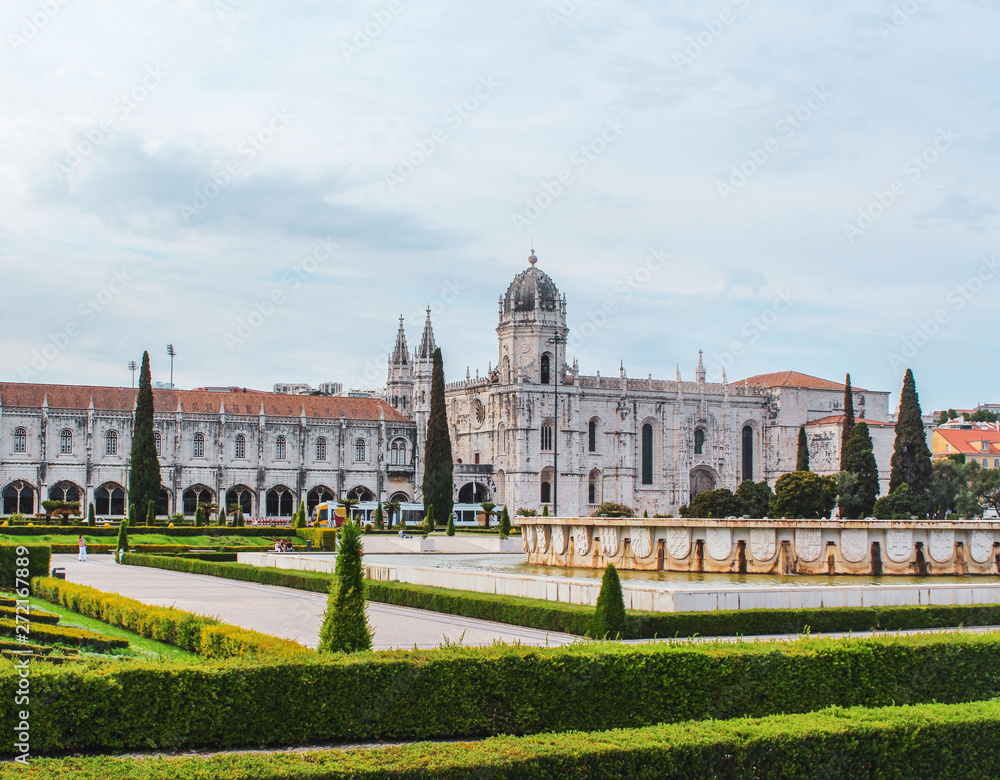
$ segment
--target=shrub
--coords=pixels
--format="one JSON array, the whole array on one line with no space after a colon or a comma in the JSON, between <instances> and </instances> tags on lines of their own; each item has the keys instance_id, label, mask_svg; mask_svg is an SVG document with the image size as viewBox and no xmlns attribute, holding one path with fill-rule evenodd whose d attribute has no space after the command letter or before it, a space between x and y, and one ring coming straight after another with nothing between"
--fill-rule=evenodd
<instances>
[{"instance_id":1,"label":"shrub","mask_svg":"<svg viewBox=\"0 0 1000 780\"><path fill-rule=\"evenodd\" d=\"M2 543L0 547L0 587L5 589L20 590L24 588L31 588L30 582L33 578L47 575L51 562L51 546L38 544L10 544Z\"/></svg>"},{"instance_id":2,"label":"shrub","mask_svg":"<svg viewBox=\"0 0 1000 780\"><path fill-rule=\"evenodd\" d=\"M99 652L115 649L127 648L129 644L128 640L117 639L92 631L37 622L31 622L29 637L44 644L63 644L89 648ZM23 624L19 625L15 620L0 617L0 635L14 637L19 639L24 638L23 629Z\"/></svg>"},{"instance_id":3,"label":"shrub","mask_svg":"<svg viewBox=\"0 0 1000 780\"><path fill-rule=\"evenodd\" d=\"M355 522L347 522L343 525L341 542L334 573L336 585L330 592L326 614L320 631L319 642L319 652L354 652L371 648L372 635L365 612L365 586L362 563L363 547L358 526Z\"/></svg>"},{"instance_id":4,"label":"shrub","mask_svg":"<svg viewBox=\"0 0 1000 780\"><path fill-rule=\"evenodd\" d=\"M92 528L96 527L96 513L94 504L91 502L88 509L88 525Z\"/></svg>"},{"instance_id":5,"label":"shrub","mask_svg":"<svg viewBox=\"0 0 1000 780\"><path fill-rule=\"evenodd\" d=\"M634 510L626 505L614 502L604 502L596 509L592 516L595 517L635 517Z\"/></svg>"},{"instance_id":6,"label":"shrub","mask_svg":"<svg viewBox=\"0 0 1000 780\"><path fill-rule=\"evenodd\" d=\"M448 518L446 529L446 536L453 537L455 534L455 517L453 511Z\"/></svg>"},{"instance_id":7,"label":"shrub","mask_svg":"<svg viewBox=\"0 0 1000 780\"><path fill-rule=\"evenodd\" d=\"M508 538L511 532L511 522L507 507L504 506L501 513L499 528L499 536L502 540Z\"/></svg>"},{"instance_id":8,"label":"shrub","mask_svg":"<svg viewBox=\"0 0 1000 780\"><path fill-rule=\"evenodd\" d=\"M594 613L590 636L601 639L605 638L618 639L624 635L626 628L626 615L622 590L620 580L615 566L610 563L606 567L602 580L602 584Z\"/></svg>"}]
</instances>

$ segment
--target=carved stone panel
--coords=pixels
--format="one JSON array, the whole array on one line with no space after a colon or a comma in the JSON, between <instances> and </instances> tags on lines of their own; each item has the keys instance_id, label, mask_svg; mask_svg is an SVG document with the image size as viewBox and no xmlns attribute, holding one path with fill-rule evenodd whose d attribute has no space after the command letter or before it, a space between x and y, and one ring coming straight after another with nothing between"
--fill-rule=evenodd
<instances>
[{"instance_id":1,"label":"carved stone panel","mask_svg":"<svg viewBox=\"0 0 1000 780\"><path fill-rule=\"evenodd\" d=\"M971 537L971 549L970 553L973 560L977 563L984 563L989 562L994 542L994 537L992 531L973 531Z\"/></svg>"},{"instance_id":2,"label":"carved stone panel","mask_svg":"<svg viewBox=\"0 0 1000 780\"><path fill-rule=\"evenodd\" d=\"M535 552L536 546L536 530L537 526L526 526L524 530L524 540L525 546L528 552Z\"/></svg>"},{"instance_id":3,"label":"carved stone panel","mask_svg":"<svg viewBox=\"0 0 1000 780\"><path fill-rule=\"evenodd\" d=\"M795 529L795 545L796 553L799 559L805 562L812 562L818 560L822 552L822 532L817 529Z\"/></svg>"},{"instance_id":4,"label":"carved stone panel","mask_svg":"<svg viewBox=\"0 0 1000 780\"><path fill-rule=\"evenodd\" d=\"M630 528L631 549L636 558L645 558L649 556L652 550L652 542L651 529L647 528Z\"/></svg>"},{"instance_id":5,"label":"carved stone panel","mask_svg":"<svg viewBox=\"0 0 1000 780\"><path fill-rule=\"evenodd\" d=\"M913 549L913 542L912 531L909 529L890 529L886 531L886 551L890 560L897 563L903 563L910 559Z\"/></svg>"},{"instance_id":6,"label":"carved stone panel","mask_svg":"<svg viewBox=\"0 0 1000 780\"><path fill-rule=\"evenodd\" d=\"M773 529L750 529L750 550L753 558L758 561L767 561L772 559L776 552L776 531Z\"/></svg>"},{"instance_id":7,"label":"carved stone panel","mask_svg":"<svg viewBox=\"0 0 1000 780\"><path fill-rule=\"evenodd\" d=\"M689 528L679 527L673 527L667 529L667 549L672 557L678 559L686 558L690 554L691 546L691 532Z\"/></svg>"},{"instance_id":8,"label":"carved stone panel","mask_svg":"<svg viewBox=\"0 0 1000 780\"><path fill-rule=\"evenodd\" d=\"M945 563L951 560L954 554L955 542L954 535L954 531L949 530L930 531L928 550L931 558L938 563Z\"/></svg>"},{"instance_id":9,"label":"carved stone panel","mask_svg":"<svg viewBox=\"0 0 1000 780\"><path fill-rule=\"evenodd\" d=\"M716 560L725 560L730 556L732 548L732 540L731 529L727 528L706 528L706 549L710 557Z\"/></svg>"},{"instance_id":10,"label":"carved stone panel","mask_svg":"<svg viewBox=\"0 0 1000 780\"><path fill-rule=\"evenodd\" d=\"M599 533L603 553L607 557L612 557L618 554L620 536L618 527L614 526L609 526L600 528Z\"/></svg>"},{"instance_id":11,"label":"carved stone panel","mask_svg":"<svg viewBox=\"0 0 1000 780\"><path fill-rule=\"evenodd\" d=\"M853 563L857 563L864 560L868 551L868 533L866 529L846 529L841 531L841 553L844 559Z\"/></svg>"},{"instance_id":12,"label":"carved stone panel","mask_svg":"<svg viewBox=\"0 0 1000 780\"><path fill-rule=\"evenodd\" d=\"M548 549L550 536L550 526L536 526L536 543L539 553L546 553Z\"/></svg>"},{"instance_id":13,"label":"carved stone panel","mask_svg":"<svg viewBox=\"0 0 1000 780\"><path fill-rule=\"evenodd\" d=\"M589 552L591 544L591 528L588 526L576 526L573 530L573 537L576 553L581 556L586 556Z\"/></svg>"},{"instance_id":14,"label":"carved stone panel","mask_svg":"<svg viewBox=\"0 0 1000 780\"><path fill-rule=\"evenodd\" d=\"M566 526L559 525L552 527L551 534L551 543L553 548L553 552L559 555L563 555L566 551L569 534Z\"/></svg>"}]
</instances>

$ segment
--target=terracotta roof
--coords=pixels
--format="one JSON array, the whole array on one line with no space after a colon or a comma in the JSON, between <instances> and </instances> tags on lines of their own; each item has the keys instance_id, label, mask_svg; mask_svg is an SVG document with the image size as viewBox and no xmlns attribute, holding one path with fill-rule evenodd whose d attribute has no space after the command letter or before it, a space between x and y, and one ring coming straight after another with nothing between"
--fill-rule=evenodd
<instances>
[{"instance_id":1,"label":"terracotta roof","mask_svg":"<svg viewBox=\"0 0 1000 780\"><path fill-rule=\"evenodd\" d=\"M846 388L844 384L831 381L793 371L787 371L757 375L743 380L737 384L745 382L753 386L772 387L788 387L814 389L835 390L842 391ZM864 388L852 386L853 392L867 392Z\"/></svg>"},{"instance_id":2,"label":"terracotta roof","mask_svg":"<svg viewBox=\"0 0 1000 780\"><path fill-rule=\"evenodd\" d=\"M837 424L842 424L846 415L831 415L807 422L806 426L816 425ZM879 427L894 427L893 423L889 421L877 421L865 418L855 419L856 423L864 422L870 427L876 426Z\"/></svg>"},{"instance_id":3,"label":"terracotta roof","mask_svg":"<svg viewBox=\"0 0 1000 780\"><path fill-rule=\"evenodd\" d=\"M378 420L381 413L388 422L405 422L407 418L381 399L332 396L302 396L257 392L253 393L186 390L153 389L154 404L156 412L175 412L179 406L184 413L218 413L224 404L226 414L259 415L262 408L267 416L300 417L304 409L306 417L321 418L338 418L342 415L351 420ZM138 390L131 388L35 384L0 382L0 406L40 408L46 399L51 409L88 409L92 399L95 410L132 412Z\"/></svg>"},{"instance_id":4,"label":"terracotta roof","mask_svg":"<svg viewBox=\"0 0 1000 780\"><path fill-rule=\"evenodd\" d=\"M981 454L993 455L1000 454L1000 431L980 429L976 430L935 428L935 432L954 448L956 452L970 455ZM973 446L973 443L985 442L989 442L989 451L982 451L981 446Z\"/></svg>"}]
</instances>

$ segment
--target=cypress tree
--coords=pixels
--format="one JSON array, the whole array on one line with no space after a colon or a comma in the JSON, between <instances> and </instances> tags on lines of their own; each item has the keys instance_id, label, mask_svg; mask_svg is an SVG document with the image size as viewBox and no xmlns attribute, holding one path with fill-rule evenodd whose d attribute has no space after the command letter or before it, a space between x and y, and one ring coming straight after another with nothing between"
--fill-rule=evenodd
<instances>
[{"instance_id":1,"label":"cypress tree","mask_svg":"<svg viewBox=\"0 0 1000 780\"><path fill-rule=\"evenodd\" d=\"M593 638L601 639L608 638L615 639L623 637L625 632L626 616L623 595L619 577L617 570L613 564L609 563L606 568L602 580L602 585L597 602L590 634Z\"/></svg>"},{"instance_id":2,"label":"cypress tree","mask_svg":"<svg viewBox=\"0 0 1000 780\"><path fill-rule=\"evenodd\" d=\"M120 525L116 544L115 555L119 563L122 561L118 558L119 551L129 551L129 546L127 534L127 524L123 521Z\"/></svg>"},{"instance_id":3,"label":"cypress tree","mask_svg":"<svg viewBox=\"0 0 1000 780\"><path fill-rule=\"evenodd\" d=\"M446 529L446 536L450 537L455 535L454 512L452 512L448 518Z\"/></svg>"},{"instance_id":4,"label":"cypress tree","mask_svg":"<svg viewBox=\"0 0 1000 780\"><path fill-rule=\"evenodd\" d=\"M140 374L139 388L134 415L131 448L131 466L129 478L129 501L142 510L148 506L149 501L156 502L159 496L161 485L160 465L156 452L154 438L154 404L148 351L144 352ZM137 523L138 518L133 511L130 515L130 522Z\"/></svg>"},{"instance_id":5,"label":"cypress tree","mask_svg":"<svg viewBox=\"0 0 1000 780\"><path fill-rule=\"evenodd\" d=\"M804 426L800 426L798 437L797 460L796 471L809 471L809 460L808 441Z\"/></svg>"},{"instance_id":6,"label":"cypress tree","mask_svg":"<svg viewBox=\"0 0 1000 780\"><path fill-rule=\"evenodd\" d=\"M425 450L425 470L422 486L423 499L425 506L433 505L441 516L448 517L453 509L453 465L452 452L445 399L445 386L442 354L440 348L434 350L430 405Z\"/></svg>"},{"instance_id":7,"label":"cypress tree","mask_svg":"<svg viewBox=\"0 0 1000 780\"><path fill-rule=\"evenodd\" d=\"M873 452L873 446L868 427L865 422L860 422L853 427L845 447L843 461L845 471L855 475L856 479L848 493L840 495L840 504L841 516L848 519L856 519L866 517L872 514L879 492L879 482L877 465Z\"/></svg>"},{"instance_id":8,"label":"cypress tree","mask_svg":"<svg viewBox=\"0 0 1000 780\"><path fill-rule=\"evenodd\" d=\"M845 390L843 403L844 409L844 418L842 427L841 444L841 455L840 470L848 470L845 466L845 456L846 444L851 431L855 424L855 419L853 403L853 396L850 373L847 373L845 381Z\"/></svg>"},{"instance_id":9,"label":"cypress tree","mask_svg":"<svg viewBox=\"0 0 1000 780\"><path fill-rule=\"evenodd\" d=\"M93 502L89 503L88 516L88 526L92 527L96 527L96 514L95 507Z\"/></svg>"},{"instance_id":10,"label":"cypress tree","mask_svg":"<svg viewBox=\"0 0 1000 780\"><path fill-rule=\"evenodd\" d=\"M912 371L907 369L902 387L899 411L895 427L895 441L893 455L891 461L890 494L903 484L909 485L910 491L920 500L926 499L932 476L932 468L930 452L927 445L918 396Z\"/></svg>"},{"instance_id":11,"label":"cypress tree","mask_svg":"<svg viewBox=\"0 0 1000 780\"><path fill-rule=\"evenodd\" d=\"M506 506L504 506L501 513L499 531L500 538L505 540L509 536L511 529L510 517Z\"/></svg>"},{"instance_id":12,"label":"cypress tree","mask_svg":"<svg viewBox=\"0 0 1000 780\"><path fill-rule=\"evenodd\" d=\"M334 581L331 586L327 609L321 629L318 648L319 652L352 652L371 649L372 635L365 612L365 589L362 562L363 546L359 524L346 520L341 530L340 545L336 563Z\"/></svg>"}]
</instances>

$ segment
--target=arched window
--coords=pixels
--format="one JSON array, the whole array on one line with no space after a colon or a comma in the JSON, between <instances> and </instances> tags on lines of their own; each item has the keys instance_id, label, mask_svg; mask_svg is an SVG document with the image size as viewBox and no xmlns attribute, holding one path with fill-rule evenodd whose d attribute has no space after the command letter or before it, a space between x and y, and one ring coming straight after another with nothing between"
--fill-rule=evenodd
<instances>
[{"instance_id":1,"label":"arched window","mask_svg":"<svg viewBox=\"0 0 1000 780\"><path fill-rule=\"evenodd\" d=\"M390 448L390 464L395 465L407 465L406 448L406 440L398 439L393 441Z\"/></svg>"},{"instance_id":2,"label":"arched window","mask_svg":"<svg viewBox=\"0 0 1000 780\"><path fill-rule=\"evenodd\" d=\"M161 455L162 438L160 432L154 430L154 443L156 455L159 456Z\"/></svg>"},{"instance_id":3,"label":"arched window","mask_svg":"<svg viewBox=\"0 0 1000 780\"><path fill-rule=\"evenodd\" d=\"M588 432L588 452L598 452L599 426L598 420L595 418L589 421Z\"/></svg>"},{"instance_id":4,"label":"arched window","mask_svg":"<svg viewBox=\"0 0 1000 780\"><path fill-rule=\"evenodd\" d=\"M754 477L754 433L753 428L749 425L745 425L742 431L742 471L741 480L752 480Z\"/></svg>"},{"instance_id":5,"label":"arched window","mask_svg":"<svg viewBox=\"0 0 1000 780\"><path fill-rule=\"evenodd\" d=\"M68 429L63 429L60 434L60 454L71 454L73 449L73 436L72 431Z\"/></svg>"},{"instance_id":6,"label":"arched window","mask_svg":"<svg viewBox=\"0 0 1000 780\"><path fill-rule=\"evenodd\" d=\"M117 455L118 451L118 437L117 432L112 430L107 432L106 437L106 455L111 456Z\"/></svg>"},{"instance_id":7,"label":"arched window","mask_svg":"<svg viewBox=\"0 0 1000 780\"><path fill-rule=\"evenodd\" d=\"M541 503L546 504L551 503L551 483L547 481L543 481L541 484L540 497Z\"/></svg>"},{"instance_id":8,"label":"arched window","mask_svg":"<svg viewBox=\"0 0 1000 780\"><path fill-rule=\"evenodd\" d=\"M22 427L19 427L14 429L14 453L26 453L26 442L27 438L26 433L26 429Z\"/></svg>"},{"instance_id":9,"label":"arched window","mask_svg":"<svg viewBox=\"0 0 1000 780\"><path fill-rule=\"evenodd\" d=\"M551 451L553 447L553 432L551 423L547 422L541 426L541 451Z\"/></svg>"},{"instance_id":10,"label":"arched window","mask_svg":"<svg viewBox=\"0 0 1000 780\"><path fill-rule=\"evenodd\" d=\"M653 484L653 428L651 424L647 423L642 427L641 448L641 483L645 485L649 485Z\"/></svg>"},{"instance_id":11,"label":"arched window","mask_svg":"<svg viewBox=\"0 0 1000 780\"><path fill-rule=\"evenodd\" d=\"M29 515L34 513L35 495L33 487L22 481L15 481L4 488L2 495L3 514L8 516L17 513Z\"/></svg>"},{"instance_id":12,"label":"arched window","mask_svg":"<svg viewBox=\"0 0 1000 780\"><path fill-rule=\"evenodd\" d=\"M360 438L355 441L355 462L363 462L366 458L366 444L364 439Z\"/></svg>"},{"instance_id":13,"label":"arched window","mask_svg":"<svg viewBox=\"0 0 1000 780\"><path fill-rule=\"evenodd\" d=\"M593 505L601 504L601 472L595 469L590 472L588 480L588 504Z\"/></svg>"},{"instance_id":14,"label":"arched window","mask_svg":"<svg viewBox=\"0 0 1000 780\"><path fill-rule=\"evenodd\" d=\"M286 438L283 436L278 436L275 441L275 460L286 460Z\"/></svg>"},{"instance_id":15,"label":"arched window","mask_svg":"<svg viewBox=\"0 0 1000 780\"><path fill-rule=\"evenodd\" d=\"M235 459L246 459L246 437L242 434L238 434L235 439L234 454Z\"/></svg>"},{"instance_id":16,"label":"arched window","mask_svg":"<svg viewBox=\"0 0 1000 780\"><path fill-rule=\"evenodd\" d=\"M541 360L541 384L549 384L551 380L551 358L548 353L542 355Z\"/></svg>"},{"instance_id":17,"label":"arched window","mask_svg":"<svg viewBox=\"0 0 1000 780\"><path fill-rule=\"evenodd\" d=\"M196 433L194 437L193 450L193 456L196 458L200 458L204 457L205 439L203 433Z\"/></svg>"},{"instance_id":18,"label":"arched window","mask_svg":"<svg viewBox=\"0 0 1000 780\"><path fill-rule=\"evenodd\" d=\"M266 497L266 515L269 517L291 517L293 513L294 498L292 492L286 487L282 485L278 485L267 492Z\"/></svg>"},{"instance_id":19,"label":"arched window","mask_svg":"<svg viewBox=\"0 0 1000 780\"><path fill-rule=\"evenodd\" d=\"M155 509L155 515L159 517L167 517L170 513L170 493L165 488L161 486Z\"/></svg>"},{"instance_id":20,"label":"arched window","mask_svg":"<svg viewBox=\"0 0 1000 780\"><path fill-rule=\"evenodd\" d=\"M228 512L235 512L237 508L246 516L251 516L253 511L253 506L254 496L253 492L248 486L240 484L233 487L226 494L226 506Z\"/></svg>"},{"instance_id":21,"label":"arched window","mask_svg":"<svg viewBox=\"0 0 1000 780\"><path fill-rule=\"evenodd\" d=\"M214 503L214 495L210 489L203 485L196 485L184 491L183 496L183 511L184 515L189 516L195 515L199 504L204 503L209 504Z\"/></svg>"},{"instance_id":22,"label":"arched window","mask_svg":"<svg viewBox=\"0 0 1000 780\"><path fill-rule=\"evenodd\" d=\"M98 488L94 494L94 501L96 514L104 516L124 516L125 512L125 495L122 487L114 483L108 483Z\"/></svg>"},{"instance_id":23,"label":"arched window","mask_svg":"<svg viewBox=\"0 0 1000 780\"><path fill-rule=\"evenodd\" d=\"M360 502L368 502L373 501L375 497L371 490L363 486L357 486L348 491L347 498L356 498Z\"/></svg>"},{"instance_id":24,"label":"arched window","mask_svg":"<svg viewBox=\"0 0 1000 780\"><path fill-rule=\"evenodd\" d=\"M705 432L704 430L699 428L694 431L694 454L699 455L704 454Z\"/></svg>"},{"instance_id":25,"label":"arched window","mask_svg":"<svg viewBox=\"0 0 1000 780\"><path fill-rule=\"evenodd\" d=\"M325 461L327 458L327 440L323 437L321 437L316 440L316 460L321 461Z\"/></svg>"},{"instance_id":26,"label":"arched window","mask_svg":"<svg viewBox=\"0 0 1000 780\"><path fill-rule=\"evenodd\" d=\"M310 490L307 495L307 517L313 517L315 508L318 504L334 501L334 495L332 490L324 486L319 486Z\"/></svg>"},{"instance_id":27,"label":"arched window","mask_svg":"<svg viewBox=\"0 0 1000 780\"><path fill-rule=\"evenodd\" d=\"M81 495L81 491L74 483L67 481L62 481L49 488L49 499L54 500L74 502L80 501Z\"/></svg>"}]
</instances>

